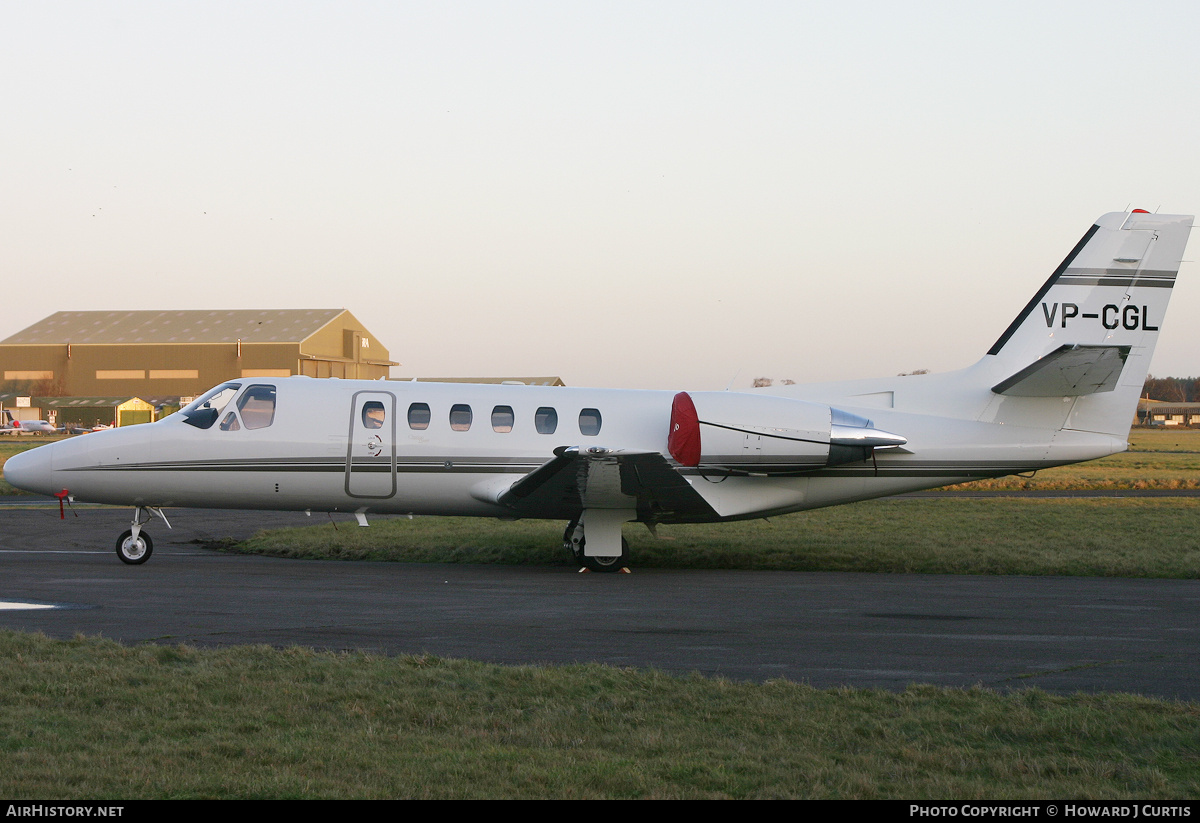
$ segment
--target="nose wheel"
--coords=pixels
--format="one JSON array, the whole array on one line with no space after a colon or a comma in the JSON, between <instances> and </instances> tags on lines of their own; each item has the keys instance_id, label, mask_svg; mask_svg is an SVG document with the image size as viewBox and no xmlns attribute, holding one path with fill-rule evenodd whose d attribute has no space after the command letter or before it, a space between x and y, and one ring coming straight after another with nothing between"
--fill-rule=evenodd
<instances>
[{"instance_id":1,"label":"nose wheel","mask_svg":"<svg viewBox=\"0 0 1200 823\"><path fill-rule=\"evenodd\" d=\"M127 564L134 565L145 563L151 555L153 550L153 542L148 533L141 532L135 537L131 528L125 531L116 541L116 552L121 561Z\"/></svg>"},{"instance_id":2,"label":"nose wheel","mask_svg":"<svg viewBox=\"0 0 1200 823\"><path fill-rule=\"evenodd\" d=\"M142 530L144 525L148 523L154 516L158 516L171 529L171 525L160 508L140 506L136 510L130 529L122 533L116 542L115 550L119 558L123 563L131 565L138 565L146 562L151 556L153 549L153 542L150 536Z\"/></svg>"}]
</instances>

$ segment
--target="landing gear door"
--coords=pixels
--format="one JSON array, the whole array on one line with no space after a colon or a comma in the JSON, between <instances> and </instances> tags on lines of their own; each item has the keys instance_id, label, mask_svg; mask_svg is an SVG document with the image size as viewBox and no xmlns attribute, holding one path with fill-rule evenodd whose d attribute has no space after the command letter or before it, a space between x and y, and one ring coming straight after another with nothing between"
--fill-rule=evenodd
<instances>
[{"instance_id":1,"label":"landing gear door","mask_svg":"<svg viewBox=\"0 0 1200 823\"><path fill-rule=\"evenodd\" d=\"M381 499L393 497L396 491L396 399L392 393L379 391L361 391L353 395L350 413L345 485L347 494L352 497Z\"/></svg>"}]
</instances>

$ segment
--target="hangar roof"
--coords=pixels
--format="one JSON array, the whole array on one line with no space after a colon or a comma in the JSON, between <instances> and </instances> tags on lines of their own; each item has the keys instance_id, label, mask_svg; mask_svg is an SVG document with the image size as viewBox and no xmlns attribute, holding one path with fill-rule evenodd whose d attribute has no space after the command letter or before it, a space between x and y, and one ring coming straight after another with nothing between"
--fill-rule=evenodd
<instances>
[{"instance_id":1,"label":"hangar roof","mask_svg":"<svg viewBox=\"0 0 1200 823\"><path fill-rule=\"evenodd\" d=\"M181 310L159 311L68 311L58 312L3 340L0 344L152 344L175 343L232 343L240 340L244 343L282 343L303 341L343 313L345 309L299 309L295 310Z\"/></svg>"}]
</instances>

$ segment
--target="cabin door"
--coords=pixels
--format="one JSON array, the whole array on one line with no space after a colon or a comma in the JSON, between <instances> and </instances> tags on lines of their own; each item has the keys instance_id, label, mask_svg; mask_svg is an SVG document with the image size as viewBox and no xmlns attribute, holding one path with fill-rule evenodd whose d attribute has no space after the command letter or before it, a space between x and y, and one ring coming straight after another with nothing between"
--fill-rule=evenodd
<instances>
[{"instance_id":1,"label":"cabin door","mask_svg":"<svg viewBox=\"0 0 1200 823\"><path fill-rule=\"evenodd\" d=\"M396 399L393 393L373 390L356 392L351 402L346 470L346 491L349 496L362 498L390 498L396 494Z\"/></svg>"}]
</instances>

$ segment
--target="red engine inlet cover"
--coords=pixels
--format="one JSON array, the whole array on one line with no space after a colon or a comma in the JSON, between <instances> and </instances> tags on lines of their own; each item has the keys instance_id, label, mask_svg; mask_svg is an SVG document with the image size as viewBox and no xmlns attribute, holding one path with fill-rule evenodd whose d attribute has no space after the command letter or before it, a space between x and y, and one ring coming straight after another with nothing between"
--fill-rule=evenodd
<instances>
[{"instance_id":1,"label":"red engine inlet cover","mask_svg":"<svg viewBox=\"0 0 1200 823\"><path fill-rule=\"evenodd\" d=\"M673 399L668 440L668 449L672 457L681 465L694 467L699 464L701 452L701 441L698 416L693 400L687 392L679 392Z\"/></svg>"}]
</instances>

